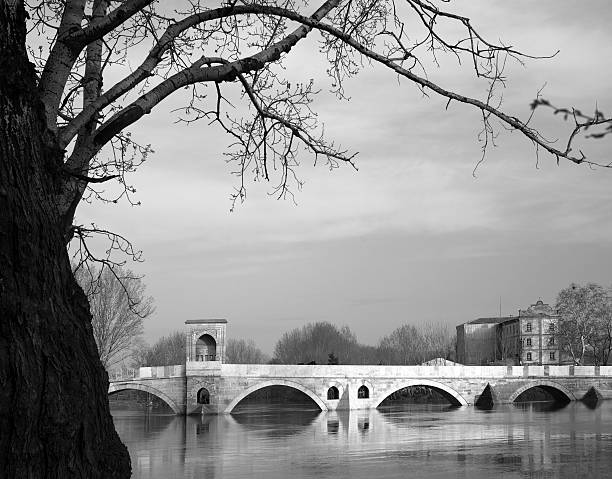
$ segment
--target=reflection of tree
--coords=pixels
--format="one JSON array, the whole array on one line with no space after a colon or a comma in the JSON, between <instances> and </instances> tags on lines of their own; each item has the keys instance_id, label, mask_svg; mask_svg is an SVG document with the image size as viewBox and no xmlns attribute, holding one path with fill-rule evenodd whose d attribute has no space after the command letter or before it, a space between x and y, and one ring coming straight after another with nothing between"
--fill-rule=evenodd
<instances>
[{"instance_id":1,"label":"reflection of tree","mask_svg":"<svg viewBox=\"0 0 612 479\"><path fill-rule=\"evenodd\" d=\"M570 401L557 401L543 400L545 401L525 402L517 401L512 404L513 407L520 409L524 411L545 412L552 412L561 410L567 407L570 403Z\"/></svg>"},{"instance_id":2,"label":"reflection of tree","mask_svg":"<svg viewBox=\"0 0 612 479\"><path fill-rule=\"evenodd\" d=\"M131 412L129 413L117 413L114 417L115 426L120 436L129 438L131 442L141 445L149 443L151 439L150 435L155 435L156 442L161 443L166 442L171 445L177 441L185 441L180 437L184 435L184 420L174 415L163 415L149 414L141 412L136 413Z\"/></svg>"},{"instance_id":3,"label":"reflection of tree","mask_svg":"<svg viewBox=\"0 0 612 479\"><path fill-rule=\"evenodd\" d=\"M450 405L436 404L405 404L396 406L383 408L376 410L377 415L384 420L386 424L401 428L417 429L428 429L437 426L442 426L447 419L444 415L455 408Z\"/></svg>"},{"instance_id":4,"label":"reflection of tree","mask_svg":"<svg viewBox=\"0 0 612 479\"><path fill-rule=\"evenodd\" d=\"M302 410L294 408L279 408L275 405L265 410L261 409L252 413L233 413L232 417L236 422L249 431L261 435L276 437L285 437L298 435L304 433L318 416L321 414L320 410Z\"/></svg>"}]
</instances>

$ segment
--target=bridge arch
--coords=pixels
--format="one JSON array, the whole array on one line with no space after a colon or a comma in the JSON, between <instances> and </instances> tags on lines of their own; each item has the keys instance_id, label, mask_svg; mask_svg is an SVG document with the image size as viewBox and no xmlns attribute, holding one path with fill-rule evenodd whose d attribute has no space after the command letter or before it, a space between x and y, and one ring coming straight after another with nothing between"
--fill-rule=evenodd
<instances>
[{"instance_id":1,"label":"bridge arch","mask_svg":"<svg viewBox=\"0 0 612 479\"><path fill-rule=\"evenodd\" d=\"M313 400L321 410L323 412L327 411L328 408L318 395L310 389L299 383L280 379L271 380L258 383L246 389L230 402L230 404L225 408L224 413L231 413L233 409L237 406L237 404L250 394L260 389L271 386L287 386L299 390Z\"/></svg>"},{"instance_id":2,"label":"bridge arch","mask_svg":"<svg viewBox=\"0 0 612 479\"><path fill-rule=\"evenodd\" d=\"M459 392L445 384L435 381L424 379L410 379L412 380L398 382L398 383L378 396L376 400L373 404L373 407L376 408L389 396L395 392L407 387L416 386L426 386L440 390L453 398L460 406L467 406L469 403Z\"/></svg>"},{"instance_id":3,"label":"bridge arch","mask_svg":"<svg viewBox=\"0 0 612 479\"><path fill-rule=\"evenodd\" d=\"M109 385L108 394L124 390L137 390L147 392L163 400L173 411L177 415L181 413L181 411L175 401L162 391L148 385L141 383L130 381L131 382L112 383Z\"/></svg>"},{"instance_id":4,"label":"bridge arch","mask_svg":"<svg viewBox=\"0 0 612 479\"><path fill-rule=\"evenodd\" d=\"M524 392L528 390L536 387L540 387L553 389L561 393L566 397L568 401L575 401L577 400L574 394L568 389L562 385L556 382L544 380L536 380L523 385L513 392L509 397L508 402L512 403Z\"/></svg>"}]
</instances>

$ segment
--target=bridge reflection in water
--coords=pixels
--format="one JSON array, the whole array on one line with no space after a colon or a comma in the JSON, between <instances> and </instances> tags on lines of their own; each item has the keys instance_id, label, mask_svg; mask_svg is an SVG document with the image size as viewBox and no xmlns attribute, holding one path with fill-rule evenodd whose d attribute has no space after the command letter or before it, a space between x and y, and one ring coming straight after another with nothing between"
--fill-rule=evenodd
<instances>
[{"instance_id":1,"label":"bridge reflection in water","mask_svg":"<svg viewBox=\"0 0 612 479\"><path fill-rule=\"evenodd\" d=\"M582 477L587 469L591 477L606 477L612 464L612 402L603 402L594 410L575 402L551 411L542 404L502 405L486 411L470 408L452 408L442 405L399 406L376 410L318 412L297 410L280 412L261 406L260 410L232 415L198 416L115 416L116 429L131 451L135 478L172 477L242 478L253 477L306 479L326 477L359 479L393 477L454 477L487 478L499 474L505 477Z\"/></svg>"}]
</instances>

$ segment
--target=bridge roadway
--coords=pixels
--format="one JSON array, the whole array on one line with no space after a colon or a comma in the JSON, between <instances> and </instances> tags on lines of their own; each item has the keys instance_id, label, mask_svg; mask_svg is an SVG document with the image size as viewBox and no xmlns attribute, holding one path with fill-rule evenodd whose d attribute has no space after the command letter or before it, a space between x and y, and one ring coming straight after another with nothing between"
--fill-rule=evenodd
<instances>
[{"instance_id":1,"label":"bridge roadway","mask_svg":"<svg viewBox=\"0 0 612 479\"><path fill-rule=\"evenodd\" d=\"M604 399L612 398L612 366L389 366L357 365L265 365L223 364L218 361L200 361L173 366L140 368L135 378L110 380L109 394L123 390L139 390L148 392L164 400L176 414L215 414L230 413L240 401L253 392L268 386L287 386L302 392L313 400L322 411L375 408L392 393L408 386L429 386L444 394L451 403L462 406L473 405L482 396L494 403L512 403L522 392L537 386L544 387L560 399L573 401L583 399L588 392ZM338 399L327 399L332 386L338 390ZM367 390L367 397L364 397L363 385Z\"/></svg>"}]
</instances>

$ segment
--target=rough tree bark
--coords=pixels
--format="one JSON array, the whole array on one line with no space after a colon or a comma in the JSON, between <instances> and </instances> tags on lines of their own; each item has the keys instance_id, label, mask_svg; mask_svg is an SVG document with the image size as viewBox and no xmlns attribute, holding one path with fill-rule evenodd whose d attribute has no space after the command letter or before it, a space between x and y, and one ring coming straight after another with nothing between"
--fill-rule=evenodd
<instances>
[{"instance_id":1,"label":"rough tree bark","mask_svg":"<svg viewBox=\"0 0 612 479\"><path fill-rule=\"evenodd\" d=\"M0 471L4 478L64 478L68 477L99 478L130 477L129 455L115 432L106 397L108 379L98 357L91 329L91 318L86 297L73 278L65 243L65 231L60 213L53 199L58 193L63 152L57 148L54 135L46 131L43 107L36 88L34 67L28 61L25 46L25 12L20 2L0 1L0 209L0 362Z\"/></svg>"}]
</instances>

